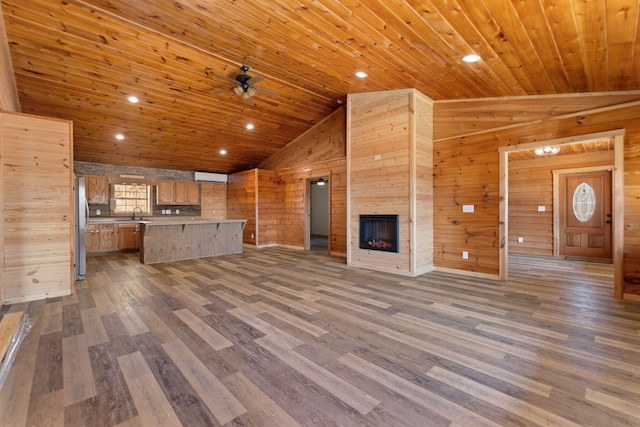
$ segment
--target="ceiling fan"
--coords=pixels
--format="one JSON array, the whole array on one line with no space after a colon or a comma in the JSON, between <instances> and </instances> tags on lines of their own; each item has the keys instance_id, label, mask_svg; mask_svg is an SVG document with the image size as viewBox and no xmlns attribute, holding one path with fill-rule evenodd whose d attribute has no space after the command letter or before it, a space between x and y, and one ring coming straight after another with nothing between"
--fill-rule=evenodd
<instances>
[{"instance_id":1,"label":"ceiling fan","mask_svg":"<svg viewBox=\"0 0 640 427\"><path fill-rule=\"evenodd\" d=\"M258 92L264 93L270 96L276 97L280 96L277 92L254 86L257 83L265 79L261 76L251 76L246 73L249 71L250 67L246 65L242 65L240 69L243 73L236 75L235 80L225 76L215 75L216 77L233 83L234 85L228 88L216 90L213 93L217 95L227 92L232 91L238 96L240 96L250 104L253 104L253 96Z\"/></svg>"}]
</instances>

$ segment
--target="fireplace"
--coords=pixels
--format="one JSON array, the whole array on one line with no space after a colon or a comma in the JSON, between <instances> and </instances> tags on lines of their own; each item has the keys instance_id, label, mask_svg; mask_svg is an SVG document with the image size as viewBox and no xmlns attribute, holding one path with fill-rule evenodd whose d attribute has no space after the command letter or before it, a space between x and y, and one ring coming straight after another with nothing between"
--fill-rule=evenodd
<instances>
[{"instance_id":1,"label":"fireplace","mask_svg":"<svg viewBox=\"0 0 640 427\"><path fill-rule=\"evenodd\" d=\"M360 249L364 249L391 252L399 252L399 215L360 215Z\"/></svg>"}]
</instances>

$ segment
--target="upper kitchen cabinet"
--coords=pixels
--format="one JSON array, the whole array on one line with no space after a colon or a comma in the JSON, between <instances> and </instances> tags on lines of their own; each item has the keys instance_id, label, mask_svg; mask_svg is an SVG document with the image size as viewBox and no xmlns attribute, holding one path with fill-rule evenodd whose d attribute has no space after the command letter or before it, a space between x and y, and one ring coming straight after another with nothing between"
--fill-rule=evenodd
<instances>
[{"instance_id":1,"label":"upper kitchen cabinet","mask_svg":"<svg viewBox=\"0 0 640 427\"><path fill-rule=\"evenodd\" d=\"M159 181L156 186L156 203L159 205L168 205L173 204L174 200L174 181Z\"/></svg>"},{"instance_id":2,"label":"upper kitchen cabinet","mask_svg":"<svg viewBox=\"0 0 640 427\"><path fill-rule=\"evenodd\" d=\"M106 176L86 176L86 186L87 202L90 204L109 204L109 191L108 180Z\"/></svg>"},{"instance_id":3,"label":"upper kitchen cabinet","mask_svg":"<svg viewBox=\"0 0 640 427\"><path fill-rule=\"evenodd\" d=\"M199 194L199 186L197 182L179 181L175 182L174 195L174 200L175 204L186 205L197 205L200 203Z\"/></svg>"},{"instance_id":4,"label":"upper kitchen cabinet","mask_svg":"<svg viewBox=\"0 0 640 427\"><path fill-rule=\"evenodd\" d=\"M197 205L200 203L199 192L199 185L197 182L179 181L161 181L157 183L156 192L156 203L159 205Z\"/></svg>"}]
</instances>

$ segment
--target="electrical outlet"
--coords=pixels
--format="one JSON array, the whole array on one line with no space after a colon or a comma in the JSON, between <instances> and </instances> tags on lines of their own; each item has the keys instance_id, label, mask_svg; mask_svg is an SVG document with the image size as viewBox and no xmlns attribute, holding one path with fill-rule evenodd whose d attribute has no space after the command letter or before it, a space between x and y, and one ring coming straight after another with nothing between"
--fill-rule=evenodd
<instances>
[{"instance_id":1,"label":"electrical outlet","mask_svg":"<svg viewBox=\"0 0 640 427\"><path fill-rule=\"evenodd\" d=\"M543 205L539 206L538 206L537 210L539 211L537 212L544 212L546 211L546 207Z\"/></svg>"},{"instance_id":2,"label":"electrical outlet","mask_svg":"<svg viewBox=\"0 0 640 427\"><path fill-rule=\"evenodd\" d=\"M166 214L166 210L164 209L162 209L161 213L162 215Z\"/></svg>"},{"instance_id":3,"label":"electrical outlet","mask_svg":"<svg viewBox=\"0 0 640 427\"><path fill-rule=\"evenodd\" d=\"M96 210L96 215L99 215L97 216L101 215L101 210L99 209Z\"/></svg>"},{"instance_id":4,"label":"electrical outlet","mask_svg":"<svg viewBox=\"0 0 640 427\"><path fill-rule=\"evenodd\" d=\"M518 237L518 243L523 243L524 241L523 237Z\"/></svg>"},{"instance_id":5,"label":"electrical outlet","mask_svg":"<svg viewBox=\"0 0 640 427\"><path fill-rule=\"evenodd\" d=\"M252 240L253 238L254 240L255 236L253 233L250 235Z\"/></svg>"},{"instance_id":6,"label":"electrical outlet","mask_svg":"<svg viewBox=\"0 0 640 427\"><path fill-rule=\"evenodd\" d=\"M469 255L468 256L468 251L463 251L462 254L462 259L463 259L467 260Z\"/></svg>"},{"instance_id":7,"label":"electrical outlet","mask_svg":"<svg viewBox=\"0 0 640 427\"><path fill-rule=\"evenodd\" d=\"M175 213L178 214L179 214L179 209L176 209Z\"/></svg>"}]
</instances>

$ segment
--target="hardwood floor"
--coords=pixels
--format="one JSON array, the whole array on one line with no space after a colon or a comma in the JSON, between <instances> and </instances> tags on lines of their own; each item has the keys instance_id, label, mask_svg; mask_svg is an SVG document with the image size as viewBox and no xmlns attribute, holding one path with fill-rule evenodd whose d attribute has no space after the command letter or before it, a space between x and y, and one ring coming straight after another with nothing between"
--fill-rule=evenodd
<instances>
[{"instance_id":1,"label":"hardwood floor","mask_svg":"<svg viewBox=\"0 0 640 427\"><path fill-rule=\"evenodd\" d=\"M89 258L87 280L77 283L76 295L2 308L2 312L24 310L37 321L23 343L0 395L0 418L2 426L198 426L202 425L257 426L419 426L640 425L640 303L621 303L612 298L612 265L512 256L508 283L439 273L410 278L351 268L341 258L280 248L246 249L244 254L143 266L133 253Z\"/></svg>"}]
</instances>

